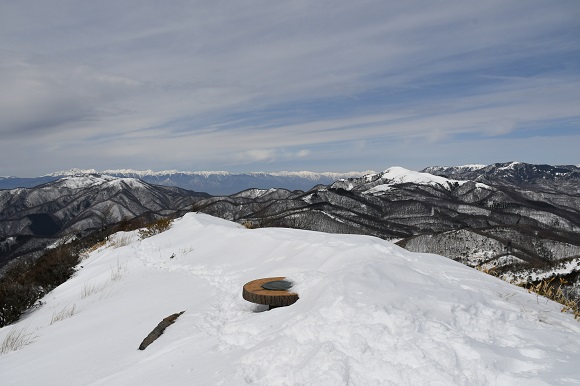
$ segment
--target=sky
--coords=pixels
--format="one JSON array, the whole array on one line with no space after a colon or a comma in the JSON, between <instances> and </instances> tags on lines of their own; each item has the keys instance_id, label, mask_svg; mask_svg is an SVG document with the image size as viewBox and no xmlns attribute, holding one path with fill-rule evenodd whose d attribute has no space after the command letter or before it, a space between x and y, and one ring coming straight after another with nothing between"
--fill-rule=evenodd
<instances>
[{"instance_id":1,"label":"sky","mask_svg":"<svg viewBox=\"0 0 580 386\"><path fill-rule=\"evenodd\" d=\"M291 171L330 171L383 170L394 165L416 170L435 165L487 164L512 161L555 164L580 164L580 1L533 0L445 1L265 1L152 1L0 0L0 175L30 177L72 168L160 170Z\"/></svg>"}]
</instances>

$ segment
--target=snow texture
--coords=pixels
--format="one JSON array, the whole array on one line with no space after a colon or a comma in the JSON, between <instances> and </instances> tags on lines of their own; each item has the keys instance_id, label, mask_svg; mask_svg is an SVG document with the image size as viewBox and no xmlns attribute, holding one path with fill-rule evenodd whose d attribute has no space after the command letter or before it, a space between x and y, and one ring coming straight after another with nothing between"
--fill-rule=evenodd
<instances>
[{"instance_id":1,"label":"snow texture","mask_svg":"<svg viewBox=\"0 0 580 386\"><path fill-rule=\"evenodd\" d=\"M270 228L251 230L211 216L191 213L175 221L168 231L140 241L135 232L115 235L110 246L93 251L82 263L74 277L43 298L44 305L14 325L0 329L0 343L10 331L26 328L35 338L31 344L0 356L0 378L3 385L341 385L567 385L580 384L580 326L570 314L561 314L559 305L438 255L410 253L386 241L367 236L326 234L318 232ZM265 312L258 306L241 299L242 285L256 278L283 276L294 282L300 298L294 305ZM144 351L137 350L140 342L163 317L184 310L184 314Z\"/></svg>"},{"instance_id":2,"label":"snow texture","mask_svg":"<svg viewBox=\"0 0 580 386\"><path fill-rule=\"evenodd\" d=\"M453 185L461 186L469 181L463 181L448 179L444 177L438 176L428 173L419 172L410 170L400 167L391 167L383 172L379 180L386 182L383 184L379 184L364 192L364 194L368 194L379 195L393 189L393 186L401 184L409 184L439 186L449 190ZM486 184L477 183L475 187L490 189ZM375 175L369 175L364 177L368 180L366 181L371 181Z\"/></svg>"}]
</instances>

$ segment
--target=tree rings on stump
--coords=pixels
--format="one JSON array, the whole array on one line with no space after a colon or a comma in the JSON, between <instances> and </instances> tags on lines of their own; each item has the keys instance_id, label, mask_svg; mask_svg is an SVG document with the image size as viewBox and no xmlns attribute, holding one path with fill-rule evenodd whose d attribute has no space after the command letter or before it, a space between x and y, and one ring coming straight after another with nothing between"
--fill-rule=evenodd
<instances>
[{"instance_id":1,"label":"tree rings on stump","mask_svg":"<svg viewBox=\"0 0 580 386\"><path fill-rule=\"evenodd\" d=\"M295 303L298 299L298 294L287 291L293 285L289 282L284 280L284 277L275 277L271 278L265 278L254 280L245 284L243 287L242 297L246 300L253 303L267 305L271 308L287 306Z\"/></svg>"}]
</instances>

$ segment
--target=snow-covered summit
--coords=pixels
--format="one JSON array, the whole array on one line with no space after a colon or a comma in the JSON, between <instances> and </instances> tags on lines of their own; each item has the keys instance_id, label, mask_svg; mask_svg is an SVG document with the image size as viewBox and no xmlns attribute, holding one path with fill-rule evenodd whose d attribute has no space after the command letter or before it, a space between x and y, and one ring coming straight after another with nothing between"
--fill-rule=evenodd
<instances>
[{"instance_id":1,"label":"snow-covered summit","mask_svg":"<svg viewBox=\"0 0 580 386\"><path fill-rule=\"evenodd\" d=\"M249 189L235 194L234 197L238 197L254 199L257 198L262 197L269 194L278 191L275 189Z\"/></svg>"},{"instance_id":2,"label":"snow-covered summit","mask_svg":"<svg viewBox=\"0 0 580 386\"><path fill-rule=\"evenodd\" d=\"M346 172L321 172L299 171L295 172L289 171L276 172L268 173L274 176L289 177L296 177L308 179L313 180L317 180L323 177L332 178L336 180L343 178L354 178L359 177L363 175L374 173L374 171L368 170L369 171L359 172L354 171Z\"/></svg>"},{"instance_id":3,"label":"snow-covered summit","mask_svg":"<svg viewBox=\"0 0 580 386\"><path fill-rule=\"evenodd\" d=\"M64 170L51 173L50 173L44 176L58 177L65 176L75 176L91 174L98 174L98 172L94 169L87 169L71 168L73 169Z\"/></svg>"},{"instance_id":4,"label":"snow-covered summit","mask_svg":"<svg viewBox=\"0 0 580 386\"><path fill-rule=\"evenodd\" d=\"M138 188L144 186L144 182L136 178L121 178L108 175L92 174L82 175L66 176L48 184L47 185L50 189L57 188L80 189L103 185L103 187L123 188L123 187L128 186L134 188Z\"/></svg>"},{"instance_id":5,"label":"snow-covered summit","mask_svg":"<svg viewBox=\"0 0 580 386\"><path fill-rule=\"evenodd\" d=\"M395 184L412 183L422 185L431 185L438 184L436 185L447 186L451 181L451 183L460 181L450 180L446 178L437 176L431 174L414 171L400 167L391 167L384 171L379 179L386 182L389 184Z\"/></svg>"},{"instance_id":6,"label":"snow-covered summit","mask_svg":"<svg viewBox=\"0 0 580 386\"><path fill-rule=\"evenodd\" d=\"M446 189L450 189L455 186L461 186L469 181L463 181L450 179L428 173L419 172L410 170L400 167L391 167L383 172L380 176L379 179L374 182L374 186L363 193L368 194L379 194L391 190L394 186L402 184L429 185L439 187ZM479 183L476 183L476 187L488 189L487 185Z\"/></svg>"},{"instance_id":7,"label":"snow-covered summit","mask_svg":"<svg viewBox=\"0 0 580 386\"><path fill-rule=\"evenodd\" d=\"M515 161L513 161L503 165L505 166L498 167L498 170L513 169L515 169L518 165L522 165L523 163Z\"/></svg>"},{"instance_id":8,"label":"snow-covered summit","mask_svg":"<svg viewBox=\"0 0 580 386\"><path fill-rule=\"evenodd\" d=\"M453 173L460 173L471 172L479 170L484 168L488 165L480 164L465 164L467 165L453 166L434 166L428 167L422 170L422 172L426 172L428 173L435 174L446 173L444 174Z\"/></svg>"},{"instance_id":9,"label":"snow-covered summit","mask_svg":"<svg viewBox=\"0 0 580 386\"><path fill-rule=\"evenodd\" d=\"M177 175L201 176L205 177L216 176L231 176L237 174L226 171L192 171L168 170L156 171L152 170L118 169L109 169L101 171L97 171L94 169L82 169L75 168L67 170L59 171L46 175L55 177L64 176L75 176L89 174L101 174L117 176L129 176L141 178L144 177L155 177ZM261 176L268 175L278 177L293 177L316 180L322 177L333 178L351 178L358 177L365 174L373 173L372 171L356 172L357 171L343 172L321 172L301 171L257 172L238 173L237 175Z\"/></svg>"},{"instance_id":10,"label":"snow-covered summit","mask_svg":"<svg viewBox=\"0 0 580 386\"><path fill-rule=\"evenodd\" d=\"M457 180L451 179L429 173L415 171L400 167L392 167L379 174L369 174L357 179L345 179L335 182L332 186L335 188L341 188L347 190L355 190L360 191L364 194L380 194L392 190L395 186L403 184L409 184L433 186L449 190L454 187L462 185L470 181ZM490 187L481 183L474 183L477 188L490 189Z\"/></svg>"},{"instance_id":11,"label":"snow-covered summit","mask_svg":"<svg viewBox=\"0 0 580 386\"><path fill-rule=\"evenodd\" d=\"M106 175L90 174L85 175L79 175L67 176L60 179L55 182L51 183L51 185L67 188L74 189L86 188L87 187L99 185L116 180L118 178Z\"/></svg>"},{"instance_id":12,"label":"snow-covered summit","mask_svg":"<svg viewBox=\"0 0 580 386\"><path fill-rule=\"evenodd\" d=\"M0 356L2 385L51 385L74 384L109 385L267 384L342 385L411 385L434 384L457 385L563 385L580 383L577 364L580 360L580 326L571 315L560 313L561 306L438 255L410 253L386 241L367 236L326 234L308 231L270 228L250 230L230 222L199 214L189 214L175 221L170 230L140 241L135 233L122 233L111 237L110 246L93 251L82 263L74 277L43 298L44 304L17 324L0 329L0 343L11 332L26 331L32 343ZM267 311L242 299L242 284L258 278L284 276L293 281L300 298L294 305ZM143 351L136 350L140 342L164 317L185 310L160 338Z\"/></svg>"}]
</instances>

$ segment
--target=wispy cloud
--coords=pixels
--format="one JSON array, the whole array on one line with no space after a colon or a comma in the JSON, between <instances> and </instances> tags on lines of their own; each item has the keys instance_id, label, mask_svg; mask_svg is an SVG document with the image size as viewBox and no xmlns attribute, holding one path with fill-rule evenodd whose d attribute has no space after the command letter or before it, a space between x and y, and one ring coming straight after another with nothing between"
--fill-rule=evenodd
<instances>
[{"instance_id":1,"label":"wispy cloud","mask_svg":"<svg viewBox=\"0 0 580 386\"><path fill-rule=\"evenodd\" d=\"M476 159L463 160L463 138L500 141L509 137L532 138L539 129L568 123L568 131L578 127L580 98L580 50L578 46L580 7L576 1L562 1L556 6L545 1L497 0L485 2L445 1L394 2L373 1L343 2L328 1L170 2L139 1L94 2L25 0L3 4L0 18L0 164L5 168L0 174L36 174L69 167L111 167L244 170L319 169L324 162L340 170L352 170L355 163L364 169L379 169L395 163L416 168L442 159L434 153L431 162L401 155L400 161L385 156L384 165L377 164L387 145L405 147L407 143L429 143L458 155L455 163L484 162ZM559 151L545 151L545 162L557 163L573 156Z\"/></svg>"}]
</instances>

